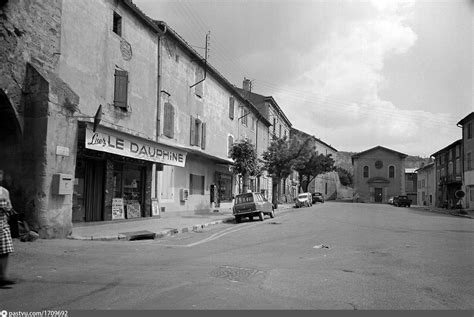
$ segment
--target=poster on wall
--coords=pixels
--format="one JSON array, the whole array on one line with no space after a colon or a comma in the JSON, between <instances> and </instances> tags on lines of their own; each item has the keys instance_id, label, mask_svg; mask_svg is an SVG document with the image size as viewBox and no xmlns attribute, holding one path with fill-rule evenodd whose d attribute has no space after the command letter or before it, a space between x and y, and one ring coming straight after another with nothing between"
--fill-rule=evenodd
<instances>
[{"instance_id":1,"label":"poster on wall","mask_svg":"<svg viewBox=\"0 0 474 317\"><path fill-rule=\"evenodd\" d=\"M140 206L141 205L137 202L131 202L127 204L127 219L137 218L141 217Z\"/></svg>"},{"instance_id":2,"label":"poster on wall","mask_svg":"<svg viewBox=\"0 0 474 317\"><path fill-rule=\"evenodd\" d=\"M124 205L123 198L113 198L112 201L112 220L120 219L124 219Z\"/></svg>"},{"instance_id":3,"label":"poster on wall","mask_svg":"<svg viewBox=\"0 0 474 317\"><path fill-rule=\"evenodd\" d=\"M151 199L152 207L152 216L160 216L159 203L157 198L153 198Z\"/></svg>"}]
</instances>

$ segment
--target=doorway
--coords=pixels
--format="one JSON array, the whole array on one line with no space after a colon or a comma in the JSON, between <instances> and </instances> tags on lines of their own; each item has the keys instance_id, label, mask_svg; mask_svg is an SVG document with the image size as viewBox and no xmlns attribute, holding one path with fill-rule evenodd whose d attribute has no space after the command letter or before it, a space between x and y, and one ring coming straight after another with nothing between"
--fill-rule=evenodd
<instances>
[{"instance_id":1,"label":"doorway","mask_svg":"<svg viewBox=\"0 0 474 317\"><path fill-rule=\"evenodd\" d=\"M381 203L383 200L383 188L375 188L375 202L377 202Z\"/></svg>"},{"instance_id":2,"label":"doorway","mask_svg":"<svg viewBox=\"0 0 474 317\"><path fill-rule=\"evenodd\" d=\"M105 165L105 161L101 160L87 159L85 162L84 199L85 209L85 222L96 221L100 221L104 220L103 206L104 204L104 185Z\"/></svg>"}]
</instances>

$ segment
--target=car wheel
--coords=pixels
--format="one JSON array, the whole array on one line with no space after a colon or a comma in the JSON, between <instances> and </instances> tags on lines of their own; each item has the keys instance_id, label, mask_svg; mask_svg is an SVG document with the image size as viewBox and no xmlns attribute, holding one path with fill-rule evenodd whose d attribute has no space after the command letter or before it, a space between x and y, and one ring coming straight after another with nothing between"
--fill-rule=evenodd
<instances>
[{"instance_id":1,"label":"car wheel","mask_svg":"<svg viewBox=\"0 0 474 317\"><path fill-rule=\"evenodd\" d=\"M264 214L261 210L259 213L259 220L262 221L264 220Z\"/></svg>"},{"instance_id":2,"label":"car wheel","mask_svg":"<svg viewBox=\"0 0 474 317\"><path fill-rule=\"evenodd\" d=\"M269 213L270 217L270 218L274 218L274 210L272 209L273 210Z\"/></svg>"},{"instance_id":3,"label":"car wheel","mask_svg":"<svg viewBox=\"0 0 474 317\"><path fill-rule=\"evenodd\" d=\"M235 216L235 219L236 223L240 223L241 221L241 217L239 216Z\"/></svg>"}]
</instances>

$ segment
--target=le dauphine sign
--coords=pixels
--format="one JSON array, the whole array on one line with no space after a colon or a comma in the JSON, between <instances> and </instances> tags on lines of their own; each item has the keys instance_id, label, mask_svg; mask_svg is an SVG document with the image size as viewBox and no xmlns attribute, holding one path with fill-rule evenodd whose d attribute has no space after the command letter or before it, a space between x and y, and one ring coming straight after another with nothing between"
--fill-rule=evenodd
<instances>
[{"instance_id":1,"label":"le dauphine sign","mask_svg":"<svg viewBox=\"0 0 474 317\"><path fill-rule=\"evenodd\" d=\"M142 139L116 131L100 128L93 132L92 127L87 124L86 131L86 136L85 145L87 149L95 150L133 158L169 165L184 167L186 159L186 152L153 142Z\"/></svg>"}]
</instances>

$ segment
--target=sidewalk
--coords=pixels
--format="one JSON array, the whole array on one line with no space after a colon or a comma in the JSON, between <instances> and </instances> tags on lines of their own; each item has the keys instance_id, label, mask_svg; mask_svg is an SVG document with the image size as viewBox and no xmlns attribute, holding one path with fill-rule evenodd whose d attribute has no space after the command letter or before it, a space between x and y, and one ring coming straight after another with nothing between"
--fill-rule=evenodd
<instances>
[{"instance_id":1,"label":"sidewalk","mask_svg":"<svg viewBox=\"0 0 474 317\"><path fill-rule=\"evenodd\" d=\"M130 240L144 238L160 238L176 234L194 231L213 225L219 224L225 222L234 222L234 217L231 211L210 212L205 214L183 216L169 216L158 218L149 217L130 220L121 220L101 222L77 224L73 226L72 233L68 238L78 240ZM276 213L293 207L293 204L280 204L275 211Z\"/></svg>"},{"instance_id":2,"label":"sidewalk","mask_svg":"<svg viewBox=\"0 0 474 317\"><path fill-rule=\"evenodd\" d=\"M436 207L426 206L412 205L411 208L418 209L430 212L440 213L452 215L461 217L474 219L474 210L462 210L466 213L461 215L460 210L456 209L449 209Z\"/></svg>"}]
</instances>

